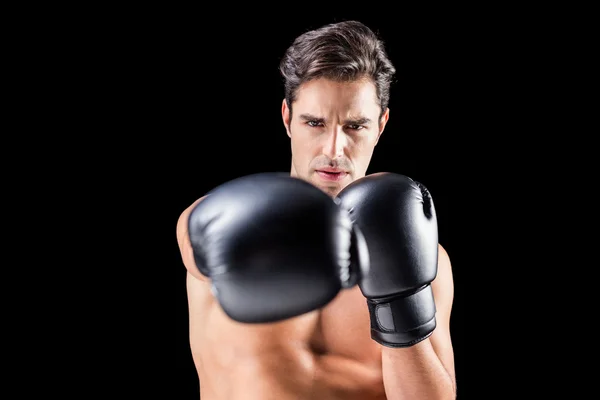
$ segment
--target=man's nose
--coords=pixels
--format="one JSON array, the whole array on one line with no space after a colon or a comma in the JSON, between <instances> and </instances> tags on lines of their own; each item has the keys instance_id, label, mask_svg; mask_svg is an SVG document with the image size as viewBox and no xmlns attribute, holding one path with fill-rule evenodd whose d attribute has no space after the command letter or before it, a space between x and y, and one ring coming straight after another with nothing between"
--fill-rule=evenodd
<instances>
[{"instance_id":1,"label":"man's nose","mask_svg":"<svg viewBox=\"0 0 600 400\"><path fill-rule=\"evenodd\" d=\"M327 139L323 149L324 154L330 158L333 159L344 155L344 150L347 144L347 139L346 135L341 127L336 127L327 133Z\"/></svg>"}]
</instances>

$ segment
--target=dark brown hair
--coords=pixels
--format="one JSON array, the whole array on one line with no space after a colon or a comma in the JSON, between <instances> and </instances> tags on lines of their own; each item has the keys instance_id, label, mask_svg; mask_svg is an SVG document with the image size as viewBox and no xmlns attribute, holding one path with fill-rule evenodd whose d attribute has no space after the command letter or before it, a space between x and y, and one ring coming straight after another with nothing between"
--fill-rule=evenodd
<instances>
[{"instance_id":1,"label":"dark brown hair","mask_svg":"<svg viewBox=\"0 0 600 400\"><path fill-rule=\"evenodd\" d=\"M325 78L338 81L352 81L364 78L370 79L375 85L380 106L383 113L388 106L390 94L390 86L395 73L395 69L385 50L383 41L368 27L359 21L344 21L325 25L317 29L308 31L297 37L285 53L280 63L280 72L284 79L285 97L291 112L292 103L295 99L299 86L311 80L319 78Z\"/></svg>"}]
</instances>

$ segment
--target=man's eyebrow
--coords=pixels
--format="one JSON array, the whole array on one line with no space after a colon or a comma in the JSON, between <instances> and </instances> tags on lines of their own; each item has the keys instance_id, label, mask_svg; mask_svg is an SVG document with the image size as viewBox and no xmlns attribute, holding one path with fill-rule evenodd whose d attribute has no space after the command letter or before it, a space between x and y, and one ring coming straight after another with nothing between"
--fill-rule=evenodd
<instances>
[{"instance_id":1,"label":"man's eyebrow","mask_svg":"<svg viewBox=\"0 0 600 400\"><path fill-rule=\"evenodd\" d=\"M371 119L364 117L358 117L354 118L350 118L345 120L344 123L346 125L362 125L367 124L371 122Z\"/></svg>"},{"instance_id":2,"label":"man's eyebrow","mask_svg":"<svg viewBox=\"0 0 600 400\"><path fill-rule=\"evenodd\" d=\"M372 119L365 117L352 117L342 121L346 125L362 125L370 123ZM300 119L306 121L315 121L324 122L325 120L324 118L315 116L311 114L305 113L299 116Z\"/></svg>"},{"instance_id":3,"label":"man's eyebrow","mask_svg":"<svg viewBox=\"0 0 600 400\"><path fill-rule=\"evenodd\" d=\"M318 121L323 122L324 120L324 118L315 116L310 114L304 113L299 116L300 119L306 121Z\"/></svg>"}]
</instances>

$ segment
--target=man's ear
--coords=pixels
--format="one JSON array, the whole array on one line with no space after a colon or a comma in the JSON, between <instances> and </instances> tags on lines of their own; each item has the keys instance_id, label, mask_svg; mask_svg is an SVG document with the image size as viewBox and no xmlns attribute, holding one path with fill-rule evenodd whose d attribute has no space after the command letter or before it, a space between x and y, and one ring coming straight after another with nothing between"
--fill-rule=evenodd
<instances>
[{"instance_id":1,"label":"man's ear","mask_svg":"<svg viewBox=\"0 0 600 400\"><path fill-rule=\"evenodd\" d=\"M381 117L379 124L379 130L375 144L377 144L379 140L379 139L383 132L387 123L388 122L390 109L389 110L389 106Z\"/></svg>"},{"instance_id":2,"label":"man's ear","mask_svg":"<svg viewBox=\"0 0 600 400\"><path fill-rule=\"evenodd\" d=\"M283 121L288 137L291 137L290 122L290 110L287 104L287 103L286 99L283 99L282 106L282 117Z\"/></svg>"}]
</instances>

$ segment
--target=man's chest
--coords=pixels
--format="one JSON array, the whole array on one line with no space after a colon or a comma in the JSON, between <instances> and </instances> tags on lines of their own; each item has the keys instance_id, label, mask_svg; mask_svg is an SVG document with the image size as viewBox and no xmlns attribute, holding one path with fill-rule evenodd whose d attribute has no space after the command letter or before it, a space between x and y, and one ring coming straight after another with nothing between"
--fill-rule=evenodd
<instances>
[{"instance_id":1,"label":"man's chest","mask_svg":"<svg viewBox=\"0 0 600 400\"><path fill-rule=\"evenodd\" d=\"M322 309L319 333L317 341L323 352L331 353L370 364L379 365L381 361L381 352L380 345L371 339L370 332L370 320L366 300L357 286L355 288L343 291L330 303Z\"/></svg>"}]
</instances>

